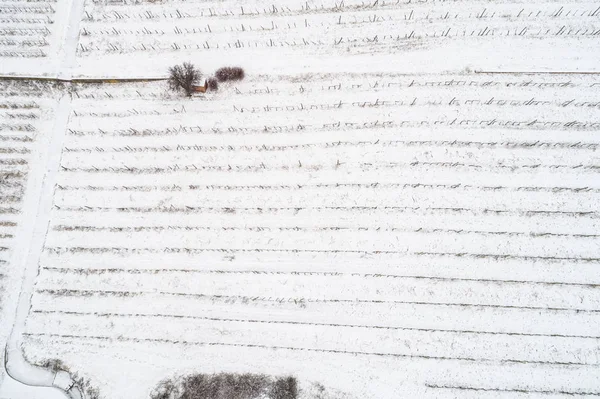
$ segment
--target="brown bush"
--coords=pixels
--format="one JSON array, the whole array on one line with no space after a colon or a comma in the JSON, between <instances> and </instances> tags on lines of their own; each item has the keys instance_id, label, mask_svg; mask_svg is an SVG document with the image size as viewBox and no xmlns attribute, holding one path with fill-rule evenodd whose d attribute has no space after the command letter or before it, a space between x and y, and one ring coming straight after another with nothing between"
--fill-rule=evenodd
<instances>
[{"instance_id":1,"label":"brown bush","mask_svg":"<svg viewBox=\"0 0 600 399\"><path fill-rule=\"evenodd\" d=\"M216 78L212 78L212 77L207 80L208 88L209 91L217 91L219 86L218 80Z\"/></svg>"},{"instance_id":2,"label":"brown bush","mask_svg":"<svg viewBox=\"0 0 600 399\"><path fill-rule=\"evenodd\" d=\"M231 81L244 79L245 73L243 69L239 67L224 67L216 70L215 76L219 82Z\"/></svg>"}]
</instances>

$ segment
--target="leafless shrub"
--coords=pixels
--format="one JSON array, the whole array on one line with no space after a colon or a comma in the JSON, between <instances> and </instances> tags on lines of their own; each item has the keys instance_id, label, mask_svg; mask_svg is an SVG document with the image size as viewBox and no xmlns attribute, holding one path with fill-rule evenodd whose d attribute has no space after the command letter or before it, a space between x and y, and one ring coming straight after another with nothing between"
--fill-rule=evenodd
<instances>
[{"instance_id":1,"label":"leafless shrub","mask_svg":"<svg viewBox=\"0 0 600 399\"><path fill-rule=\"evenodd\" d=\"M216 70L215 76L219 82L231 81L240 80L244 79L245 73L243 69L239 67L224 67Z\"/></svg>"},{"instance_id":2,"label":"leafless shrub","mask_svg":"<svg viewBox=\"0 0 600 399\"><path fill-rule=\"evenodd\" d=\"M181 65L177 65L169 68L169 74L168 85L170 90L175 91L183 90L190 97L194 91L193 87L195 82L201 79L201 72L190 63L185 62Z\"/></svg>"},{"instance_id":3,"label":"leafless shrub","mask_svg":"<svg viewBox=\"0 0 600 399\"><path fill-rule=\"evenodd\" d=\"M298 395L297 380L293 377L284 377L282 378L278 378L271 387L269 395L270 399L296 399Z\"/></svg>"},{"instance_id":4,"label":"leafless shrub","mask_svg":"<svg viewBox=\"0 0 600 399\"><path fill-rule=\"evenodd\" d=\"M72 377L76 384L85 394L86 399L100 399L100 393L98 389L93 386L87 379L75 373Z\"/></svg>"},{"instance_id":5,"label":"leafless shrub","mask_svg":"<svg viewBox=\"0 0 600 399\"><path fill-rule=\"evenodd\" d=\"M241 375L229 374L221 374L210 376L208 375L199 374L183 378L183 386L181 399L254 399L264 392L268 382L266 377L259 375L245 374Z\"/></svg>"},{"instance_id":6,"label":"leafless shrub","mask_svg":"<svg viewBox=\"0 0 600 399\"><path fill-rule=\"evenodd\" d=\"M50 369L51 371L55 373L59 371L66 371L68 372L69 370L65 363L59 359L47 359L39 363L38 365L44 368Z\"/></svg>"},{"instance_id":7,"label":"leafless shrub","mask_svg":"<svg viewBox=\"0 0 600 399\"><path fill-rule=\"evenodd\" d=\"M266 397L272 399L297 399L297 383L294 377L273 378L262 374L239 374L222 373L214 375L198 374L181 377L171 380L162 381L151 394L151 399L260 399Z\"/></svg>"},{"instance_id":8,"label":"leafless shrub","mask_svg":"<svg viewBox=\"0 0 600 399\"><path fill-rule=\"evenodd\" d=\"M180 398L181 394L179 388L173 381L169 380L165 380L160 383L151 393L151 399L167 399Z\"/></svg>"},{"instance_id":9,"label":"leafless shrub","mask_svg":"<svg viewBox=\"0 0 600 399\"><path fill-rule=\"evenodd\" d=\"M81 376L76 373L73 374L69 367L60 359L47 359L43 361L36 364L37 365L48 369L55 373L59 371L65 371L70 373L73 380L76 386L80 388L85 394L87 399L101 399L100 395L99 390L92 385L89 380Z\"/></svg>"},{"instance_id":10,"label":"leafless shrub","mask_svg":"<svg viewBox=\"0 0 600 399\"><path fill-rule=\"evenodd\" d=\"M207 83L209 91L217 91L218 89L219 84L217 79L213 77L212 77L207 80Z\"/></svg>"}]
</instances>

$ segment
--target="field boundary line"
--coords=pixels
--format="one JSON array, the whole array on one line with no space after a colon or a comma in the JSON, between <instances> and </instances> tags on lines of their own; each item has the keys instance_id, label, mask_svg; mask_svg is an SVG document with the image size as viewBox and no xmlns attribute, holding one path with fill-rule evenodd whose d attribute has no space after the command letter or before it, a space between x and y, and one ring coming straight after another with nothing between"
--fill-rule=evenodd
<instances>
[{"instance_id":1,"label":"field boundary line","mask_svg":"<svg viewBox=\"0 0 600 399\"><path fill-rule=\"evenodd\" d=\"M599 72L593 71L491 71L475 70L474 73L477 74L496 74L519 75L536 75L540 74L559 75L600 75L600 70Z\"/></svg>"},{"instance_id":2,"label":"field boundary line","mask_svg":"<svg viewBox=\"0 0 600 399\"><path fill-rule=\"evenodd\" d=\"M130 145L118 147L117 146L65 147L65 153L83 153L100 152L135 153L156 152L160 153L181 152L272 152L296 150L309 148L324 149L336 149L342 147L358 147L374 145L380 145L384 147L434 147L445 148L449 147L485 149L504 149L508 150L541 148L548 149L581 149L594 151L600 147L600 142L586 142L578 141L574 142L512 141L468 141L450 140L446 141L426 140L379 140L344 141L340 140L336 141L318 142L294 144L278 144L268 145L264 144L228 145L206 145L197 143L154 146L140 146Z\"/></svg>"},{"instance_id":3,"label":"field boundary line","mask_svg":"<svg viewBox=\"0 0 600 399\"><path fill-rule=\"evenodd\" d=\"M42 267L42 270L46 270L59 273L89 274L94 275L109 273L144 274L171 273L223 274L242 274L265 275L287 275L310 276L314 275L325 276L331 276L375 278L385 278L404 279L464 282L476 282L496 284L532 284L554 286L558 286L562 285L583 287L588 288L599 288L600 284L590 283L556 282L517 280L487 279L464 278L456 277L430 276L400 275L373 273L343 272L327 271L281 271L259 270L209 270L187 269L158 269L140 268L136 269L116 268L80 268L58 267Z\"/></svg>"},{"instance_id":4,"label":"field boundary line","mask_svg":"<svg viewBox=\"0 0 600 399\"><path fill-rule=\"evenodd\" d=\"M93 312L85 312L54 310L39 310L33 310L33 313L48 314L87 315L101 317L125 317L172 318L193 319L213 321L239 322L274 324L310 325L354 328L402 330L413 331L432 332L451 333L470 334L493 335L523 336L540 337L572 338L591 339L600 339L600 336L565 335L561 334L525 333L488 331L445 329L440 329L392 326L368 325L311 322L272 320L244 319L228 318L221 318L198 316L163 314L120 313L107 312L105 313Z\"/></svg>"},{"instance_id":5,"label":"field boundary line","mask_svg":"<svg viewBox=\"0 0 600 399\"><path fill-rule=\"evenodd\" d=\"M23 76L0 75L0 80L25 81L57 82L62 83L86 83L90 84L99 83L112 83L116 84L120 83L143 82L164 81L169 79L165 77L157 78L71 78L45 77Z\"/></svg>"},{"instance_id":6,"label":"field boundary line","mask_svg":"<svg viewBox=\"0 0 600 399\"><path fill-rule=\"evenodd\" d=\"M209 212L222 213L235 213L238 211L254 211L259 213L285 211L292 211L296 213L303 211L315 211L332 210L353 211L357 210L364 211L391 211L410 212L419 213L415 211L431 213L444 212L480 214L515 214L521 216L544 215L565 215L577 217L586 216L593 218L600 218L600 212L590 211L527 210L519 210L476 208L438 207L383 206L327 206L305 207L221 207L178 206L150 207L116 207L64 206L54 205L54 209L65 211L90 212L103 212L146 213L150 212L177 213L181 212L190 213L194 212L199 213Z\"/></svg>"},{"instance_id":7,"label":"field boundary line","mask_svg":"<svg viewBox=\"0 0 600 399\"><path fill-rule=\"evenodd\" d=\"M310 298L254 297L235 295L218 295L191 293L174 292L156 291L126 291L92 290L54 289L38 289L34 292L41 293L46 293L57 296L77 296L88 297L96 295L101 296L113 296L122 297L152 295L162 295L180 297L189 297L202 298L216 300L233 300L265 302L292 303L298 304L315 303L351 303L403 304L412 305L475 308L521 309L525 310L578 313L600 313L600 309L557 308L553 307L504 305L460 303L431 302L392 300L362 299L328 299Z\"/></svg>"},{"instance_id":8,"label":"field boundary line","mask_svg":"<svg viewBox=\"0 0 600 399\"><path fill-rule=\"evenodd\" d=\"M198 248L176 247L148 248L112 247L73 247L56 246L44 248L48 252L57 254L66 253L87 253L94 252L101 253L114 252L122 254L127 253L184 253L193 254L206 252L229 253L235 253L239 252L246 253L261 252L282 253L349 253L360 254L365 256L376 255L390 255L422 256L445 257L470 258L509 259L515 259L549 261L564 261L587 263L596 263L600 262L600 257L572 257L529 255L497 254L461 252L432 252L424 251L410 252L403 250L382 250L338 249L311 249L291 248L287 249L265 248Z\"/></svg>"},{"instance_id":9,"label":"field boundary line","mask_svg":"<svg viewBox=\"0 0 600 399\"><path fill-rule=\"evenodd\" d=\"M248 231L259 232L266 231L270 232L275 231L313 232L318 231L366 231L389 232L417 233L430 234L445 233L449 235L454 234L462 234L487 235L495 236L499 235L512 236L523 236L532 238L549 237L562 237L593 238L600 237L600 234L561 233L539 232L493 231L489 231L462 229L424 228L399 228L395 227L341 226L294 227L276 226L205 226L173 225L129 226L120 227L80 225L61 225L52 226L52 231L67 231L90 232L100 231L119 232L161 231L170 230L203 231Z\"/></svg>"},{"instance_id":10,"label":"field boundary line","mask_svg":"<svg viewBox=\"0 0 600 399\"><path fill-rule=\"evenodd\" d=\"M479 363L504 364L521 364L555 366L598 367L598 363L559 362L526 360L512 359L498 359L436 356L380 352L352 351L336 349L329 349L283 346L273 346L257 344L210 342L154 338L127 337L123 336L113 337L89 335L58 334L53 333L25 333L26 336L35 337L50 337L68 340L78 339L83 340L96 340L114 342L118 341L133 342L153 342L180 345L240 347L264 349L271 350L283 350L330 353L388 357L424 359L442 361L459 361Z\"/></svg>"},{"instance_id":11,"label":"field boundary line","mask_svg":"<svg viewBox=\"0 0 600 399\"><path fill-rule=\"evenodd\" d=\"M600 392L580 392L570 391L552 390L554 391L546 390L535 390L515 388L493 388L473 387L457 385L443 385L428 383L424 384L427 388L438 389L445 389L466 390L470 391L493 392L499 392L530 393L537 393L547 395L556 395L554 394L573 396L600 396Z\"/></svg>"}]
</instances>

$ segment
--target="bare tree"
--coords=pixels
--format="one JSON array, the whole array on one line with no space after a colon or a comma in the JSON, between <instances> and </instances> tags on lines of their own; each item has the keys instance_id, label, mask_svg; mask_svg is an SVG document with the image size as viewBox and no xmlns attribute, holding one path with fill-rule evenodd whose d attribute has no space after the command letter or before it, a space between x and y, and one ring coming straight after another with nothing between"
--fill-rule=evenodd
<instances>
[{"instance_id":1,"label":"bare tree","mask_svg":"<svg viewBox=\"0 0 600 399\"><path fill-rule=\"evenodd\" d=\"M186 62L181 65L177 65L169 68L169 75L168 84L170 90L175 91L183 90L187 96L191 96L194 91L193 87L195 82L199 80L202 76L200 70L196 69L191 63Z\"/></svg>"}]
</instances>

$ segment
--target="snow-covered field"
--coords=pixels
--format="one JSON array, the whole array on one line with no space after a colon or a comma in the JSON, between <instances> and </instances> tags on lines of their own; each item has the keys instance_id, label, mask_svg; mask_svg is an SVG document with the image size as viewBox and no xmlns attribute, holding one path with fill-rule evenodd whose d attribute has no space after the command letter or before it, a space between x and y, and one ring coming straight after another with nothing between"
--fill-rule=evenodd
<instances>
[{"instance_id":1,"label":"snow-covered field","mask_svg":"<svg viewBox=\"0 0 600 399\"><path fill-rule=\"evenodd\" d=\"M83 78L162 77L175 62L192 61L208 75L222 65L236 64L246 68L246 80L191 99L167 91L165 82L71 83L33 99L2 95L1 103L33 101L52 110L36 120L49 137L37 148L22 230L13 262L3 263L7 307L13 310L22 276L31 306L21 326L24 355L35 364L56 358L93 384L105 399L146 398L160 380L181 373L244 372L297 376L305 397L318 398L316 383L324 386L330 398L590 398L600 396L600 97L600 74L576 73L599 70L600 9L596 2L506 1L311 2L288 0L272 5L234 1L123 1L50 4L63 15L53 70L38 66L40 75ZM1 153L2 170L30 170L10 163L25 156ZM0 337L6 338L14 319L5 311ZM23 147L3 128L3 147ZM24 193L2 182L2 197ZM19 226L15 217L7 215L3 233Z\"/></svg>"},{"instance_id":2,"label":"snow-covered field","mask_svg":"<svg viewBox=\"0 0 600 399\"><path fill-rule=\"evenodd\" d=\"M75 57L72 49L75 44L77 35L77 27L75 23L81 18L80 12L84 1L60 0L0 0L0 73L4 76L55 77L65 72L65 61L71 62Z\"/></svg>"},{"instance_id":3,"label":"snow-covered field","mask_svg":"<svg viewBox=\"0 0 600 399\"><path fill-rule=\"evenodd\" d=\"M15 314L15 306L21 287L21 282L24 275L24 260L31 247L33 229L36 219L36 208L39 201L39 192L42 182L43 167L38 167L44 162L53 125L56 117L55 112L61 87L50 83L26 83L8 80L0 82L0 213L0 321L0 340L4 345L11 330ZM0 371L0 383L5 375L3 367ZM1 351L0 360L4 361L4 350Z\"/></svg>"},{"instance_id":4,"label":"snow-covered field","mask_svg":"<svg viewBox=\"0 0 600 399\"><path fill-rule=\"evenodd\" d=\"M118 0L114 1L87 1L82 14L77 52L77 72L86 75L138 76L142 75L159 76L176 60L187 57L208 71L225 63L244 61L243 66L253 74L288 73L308 69L319 72L374 72L383 70L396 73L455 70L471 67L481 69L502 70L595 70L599 60L597 45L600 35L598 1L560 1L536 0L525 2L502 1L424 0L331 0L325 1L285 0L277 2L227 0L223 1L156 1Z\"/></svg>"},{"instance_id":5,"label":"snow-covered field","mask_svg":"<svg viewBox=\"0 0 600 399\"><path fill-rule=\"evenodd\" d=\"M484 388L491 397L520 396L522 391L566 393L597 393L600 319L598 205L599 200L597 121L590 117L597 78L534 77L470 75L403 75L313 76L250 77L246 82L191 101L166 94L163 83L75 87L46 241L27 327L27 354L37 359L56 356L104 387L107 397L144 397L161 376L191 370L290 373L363 398L479 396ZM127 374L113 366L122 362L131 365Z\"/></svg>"}]
</instances>

